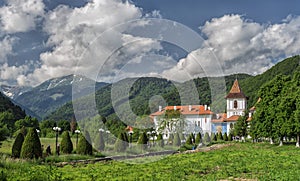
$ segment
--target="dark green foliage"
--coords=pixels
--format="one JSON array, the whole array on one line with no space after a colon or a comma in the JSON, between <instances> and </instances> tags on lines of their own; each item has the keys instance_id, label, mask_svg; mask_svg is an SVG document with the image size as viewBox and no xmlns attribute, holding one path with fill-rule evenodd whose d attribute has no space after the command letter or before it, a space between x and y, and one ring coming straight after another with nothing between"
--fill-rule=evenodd
<instances>
[{"instance_id":1,"label":"dark green foliage","mask_svg":"<svg viewBox=\"0 0 300 181\"><path fill-rule=\"evenodd\" d=\"M232 133L229 133L228 137L228 141L232 141L232 137L233 137Z\"/></svg>"},{"instance_id":2,"label":"dark green foliage","mask_svg":"<svg viewBox=\"0 0 300 181\"><path fill-rule=\"evenodd\" d=\"M204 140L205 144L207 144L211 142L211 137L210 139L209 133L206 132L204 136Z\"/></svg>"},{"instance_id":3,"label":"dark green foliage","mask_svg":"<svg viewBox=\"0 0 300 181\"><path fill-rule=\"evenodd\" d=\"M21 109L22 108L12 103L9 99L10 98L5 97L0 91L0 113L4 112L8 112L13 114L14 118L12 124L13 125L16 120L22 119L26 116L25 112Z\"/></svg>"},{"instance_id":4,"label":"dark green foliage","mask_svg":"<svg viewBox=\"0 0 300 181\"><path fill-rule=\"evenodd\" d=\"M27 130L26 127L23 126L19 131L19 133L22 133L24 137L25 138L27 134Z\"/></svg>"},{"instance_id":5,"label":"dark green foliage","mask_svg":"<svg viewBox=\"0 0 300 181\"><path fill-rule=\"evenodd\" d=\"M211 137L211 141L217 141L217 137L215 133L212 133Z\"/></svg>"},{"instance_id":6,"label":"dark green foliage","mask_svg":"<svg viewBox=\"0 0 300 181\"><path fill-rule=\"evenodd\" d=\"M174 136L173 133L171 133L169 134L168 143L170 145L172 145L174 140Z\"/></svg>"},{"instance_id":7,"label":"dark green foliage","mask_svg":"<svg viewBox=\"0 0 300 181\"><path fill-rule=\"evenodd\" d=\"M76 153L84 155L92 155L93 149L91 144L90 137L88 132L85 132L85 136L81 135L80 136L78 144L76 149Z\"/></svg>"},{"instance_id":8,"label":"dark green foliage","mask_svg":"<svg viewBox=\"0 0 300 181\"><path fill-rule=\"evenodd\" d=\"M24 137L22 133L19 133L16 138L12 147L12 157L17 158L19 158L21 153L22 146L24 141Z\"/></svg>"},{"instance_id":9,"label":"dark green foliage","mask_svg":"<svg viewBox=\"0 0 300 181\"><path fill-rule=\"evenodd\" d=\"M202 143L202 136L200 132L196 135L195 144L198 145L201 143Z\"/></svg>"},{"instance_id":10,"label":"dark green foliage","mask_svg":"<svg viewBox=\"0 0 300 181\"><path fill-rule=\"evenodd\" d=\"M217 141L219 141L223 140L222 132L218 132L220 133L217 133Z\"/></svg>"},{"instance_id":11,"label":"dark green foliage","mask_svg":"<svg viewBox=\"0 0 300 181\"><path fill-rule=\"evenodd\" d=\"M191 133L188 137L186 141L186 144L189 145L193 145L195 143L195 139L193 133Z\"/></svg>"},{"instance_id":12,"label":"dark green foliage","mask_svg":"<svg viewBox=\"0 0 300 181\"><path fill-rule=\"evenodd\" d=\"M95 142L95 148L100 151L103 151L105 147L105 142L103 134L103 132L100 132L100 133L96 135Z\"/></svg>"},{"instance_id":13,"label":"dark green foliage","mask_svg":"<svg viewBox=\"0 0 300 181\"><path fill-rule=\"evenodd\" d=\"M173 146L180 146L181 144L181 142L180 138L179 133L175 133L173 142Z\"/></svg>"},{"instance_id":14,"label":"dark green foliage","mask_svg":"<svg viewBox=\"0 0 300 181\"><path fill-rule=\"evenodd\" d=\"M64 131L62 134L62 140L60 146L62 154L63 153L68 154L72 153L73 149L73 144L72 142L68 131Z\"/></svg>"},{"instance_id":15,"label":"dark green foliage","mask_svg":"<svg viewBox=\"0 0 300 181\"><path fill-rule=\"evenodd\" d=\"M16 129L21 129L23 127L32 127L36 129L39 129L39 123L37 119L35 118L29 117L31 116L27 116L23 119L21 119L15 122L15 125Z\"/></svg>"},{"instance_id":16,"label":"dark green foliage","mask_svg":"<svg viewBox=\"0 0 300 181\"><path fill-rule=\"evenodd\" d=\"M20 156L22 158L26 158L30 159L43 157L42 156L42 150L40 140L37 133L35 128L29 128L28 132L23 143Z\"/></svg>"},{"instance_id":17,"label":"dark green foliage","mask_svg":"<svg viewBox=\"0 0 300 181\"><path fill-rule=\"evenodd\" d=\"M144 131L140 136L138 140L138 143L141 149L145 150L147 147L148 138L146 133Z\"/></svg>"},{"instance_id":18,"label":"dark green foliage","mask_svg":"<svg viewBox=\"0 0 300 181\"><path fill-rule=\"evenodd\" d=\"M223 140L226 141L228 141L228 137L226 131L223 136Z\"/></svg>"},{"instance_id":19,"label":"dark green foliage","mask_svg":"<svg viewBox=\"0 0 300 181\"><path fill-rule=\"evenodd\" d=\"M245 116L240 116L235 125L234 124L234 128L233 130L235 135L242 137L244 137L248 135L248 131L247 129L248 125L247 121L248 115L248 111L247 113L246 111Z\"/></svg>"},{"instance_id":20,"label":"dark green foliage","mask_svg":"<svg viewBox=\"0 0 300 181\"><path fill-rule=\"evenodd\" d=\"M163 136L162 134L158 134L157 141L157 142L160 148L161 146L163 148L164 147L164 143Z\"/></svg>"},{"instance_id":21,"label":"dark green foliage","mask_svg":"<svg viewBox=\"0 0 300 181\"><path fill-rule=\"evenodd\" d=\"M70 122L65 120L60 120L58 123L58 128L59 126L62 130L63 131L71 131L70 128Z\"/></svg>"},{"instance_id":22,"label":"dark green foliage","mask_svg":"<svg viewBox=\"0 0 300 181\"><path fill-rule=\"evenodd\" d=\"M120 132L122 133L119 133L118 139L116 141L114 147L114 151L118 152L122 152L125 151L127 146L126 147L127 143L128 142L124 141L124 133Z\"/></svg>"}]
</instances>

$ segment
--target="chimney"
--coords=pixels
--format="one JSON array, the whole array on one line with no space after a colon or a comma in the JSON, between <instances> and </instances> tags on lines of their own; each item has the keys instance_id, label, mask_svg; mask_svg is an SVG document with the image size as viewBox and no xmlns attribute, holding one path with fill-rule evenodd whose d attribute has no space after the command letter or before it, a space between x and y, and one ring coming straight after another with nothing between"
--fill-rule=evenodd
<instances>
[{"instance_id":1,"label":"chimney","mask_svg":"<svg viewBox=\"0 0 300 181\"><path fill-rule=\"evenodd\" d=\"M189 106L189 111L193 110L192 109L192 106L190 104Z\"/></svg>"},{"instance_id":2,"label":"chimney","mask_svg":"<svg viewBox=\"0 0 300 181\"><path fill-rule=\"evenodd\" d=\"M163 111L162 110L162 106L159 106L159 112Z\"/></svg>"},{"instance_id":3,"label":"chimney","mask_svg":"<svg viewBox=\"0 0 300 181\"><path fill-rule=\"evenodd\" d=\"M176 106L174 106L174 110L176 111Z\"/></svg>"},{"instance_id":4,"label":"chimney","mask_svg":"<svg viewBox=\"0 0 300 181\"><path fill-rule=\"evenodd\" d=\"M249 117L251 118L252 117L252 113L250 111L249 113Z\"/></svg>"},{"instance_id":5,"label":"chimney","mask_svg":"<svg viewBox=\"0 0 300 181\"><path fill-rule=\"evenodd\" d=\"M207 105L204 105L204 109L206 112L207 108Z\"/></svg>"},{"instance_id":6,"label":"chimney","mask_svg":"<svg viewBox=\"0 0 300 181\"><path fill-rule=\"evenodd\" d=\"M211 110L210 106L208 106L208 110Z\"/></svg>"}]
</instances>

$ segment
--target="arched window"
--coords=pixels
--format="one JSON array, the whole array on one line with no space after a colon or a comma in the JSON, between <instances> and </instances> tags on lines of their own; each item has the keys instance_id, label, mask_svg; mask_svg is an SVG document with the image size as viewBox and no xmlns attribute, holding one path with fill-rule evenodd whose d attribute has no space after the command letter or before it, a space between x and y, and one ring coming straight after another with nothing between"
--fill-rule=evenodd
<instances>
[{"instance_id":1,"label":"arched window","mask_svg":"<svg viewBox=\"0 0 300 181\"><path fill-rule=\"evenodd\" d=\"M237 109L238 105L237 100L234 100L234 108Z\"/></svg>"}]
</instances>

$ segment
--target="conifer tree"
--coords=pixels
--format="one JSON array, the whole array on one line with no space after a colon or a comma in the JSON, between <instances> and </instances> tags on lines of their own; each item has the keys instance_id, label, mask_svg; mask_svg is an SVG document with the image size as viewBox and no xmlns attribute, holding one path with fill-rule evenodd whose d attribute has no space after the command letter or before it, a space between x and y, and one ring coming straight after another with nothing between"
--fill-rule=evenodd
<instances>
[{"instance_id":1,"label":"conifer tree","mask_svg":"<svg viewBox=\"0 0 300 181\"><path fill-rule=\"evenodd\" d=\"M85 132L84 135L86 136L80 135L80 137L77 148L76 149L76 153L86 155L92 155L93 151L92 145L90 143L90 137L88 132Z\"/></svg>"},{"instance_id":2,"label":"conifer tree","mask_svg":"<svg viewBox=\"0 0 300 181\"><path fill-rule=\"evenodd\" d=\"M162 134L159 134L157 138L158 143L159 147L162 147L163 149L164 145L164 142Z\"/></svg>"},{"instance_id":3,"label":"conifer tree","mask_svg":"<svg viewBox=\"0 0 300 181\"><path fill-rule=\"evenodd\" d=\"M117 152L122 152L126 150L126 144L124 140L123 140L124 138L123 133L119 133L118 139L116 141L114 146L114 150Z\"/></svg>"},{"instance_id":4,"label":"conifer tree","mask_svg":"<svg viewBox=\"0 0 300 181\"><path fill-rule=\"evenodd\" d=\"M217 133L217 141L219 141L223 140L222 132L218 132L220 133Z\"/></svg>"},{"instance_id":5,"label":"conifer tree","mask_svg":"<svg viewBox=\"0 0 300 181\"><path fill-rule=\"evenodd\" d=\"M103 135L103 132L100 132L100 133L96 135L95 142L95 148L100 151L103 151L105 147L105 143Z\"/></svg>"},{"instance_id":6,"label":"conifer tree","mask_svg":"<svg viewBox=\"0 0 300 181\"><path fill-rule=\"evenodd\" d=\"M215 133L212 133L211 140L213 141L217 141L217 137Z\"/></svg>"},{"instance_id":7,"label":"conifer tree","mask_svg":"<svg viewBox=\"0 0 300 181\"><path fill-rule=\"evenodd\" d=\"M226 131L223 136L223 140L226 141L228 141L228 137Z\"/></svg>"},{"instance_id":8,"label":"conifer tree","mask_svg":"<svg viewBox=\"0 0 300 181\"><path fill-rule=\"evenodd\" d=\"M230 132L228 136L228 141L232 141L232 137L233 137L232 133Z\"/></svg>"},{"instance_id":9,"label":"conifer tree","mask_svg":"<svg viewBox=\"0 0 300 181\"><path fill-rule=\"evenodd\" d=\"M173 142L173 146L180 146L181 144L181 142L180 138L179 133L175 133Z\"/></svg>"},{"instance_id":10,"label":"conifer tree","mask_svg":"<svg viewBox=\"0 0 300 181\"><path fill-rule=\"evenodd\" d=\"M63 153L68 154L72 153L73 149L73 144L72 142L68 131L64 131L62 135L62 139L60 147L62 152Z\"/></svg>"},{"instance_id":11,"label":"conifer tree","mask_svg":"<svg viewBox=\"0 0 300 181\"><path fill-rule=\"evenodd\" d=\"M23 158L33 159L34 158L38 158L42 157L42 152L40 140L37 133L35 128L29 128L28 132L24 140L21 151L20 157Z\"/></svg>"},{"instance_id":12,"label":"conifer tree","mask_svg":"<svg viewBox=\"0 0 300 181\"><path fill-rule=\"evenodd\" d=\"M19 133L16 138L12 147L12 157L17 158L19 158L21 153L22 146L24 141L24 137L22 133Z\"/></svg>"},{"instance_id":13,"label":"conifer tree","mask_svg":"<svg viewBox=\"0 0 300 181\"><path fill-rule=\"evenodd\" d=\"M195 144L198 145L201 143L202 143L202 136L200 132L196 135Z\"/></svg>"},{"instance_id":14,"label":"conifer tree","mask_svg":"<svg viewBox=\"0 0 300 181\"><path fill-rule=\"evenodd\" d=\"M204 136L204 140L205 144L207 144L211 142L211 137L210 139L209 133L206 132Z\"/></svg>"},{"instance_id":15,"label":"conifer tree","mask_svg":"<svg viewBox=\"0 0 300 181\"><path fill-rule=\"evenodd\" d=\"M138 143L141 149L144 150L147 148L147 144L148 140L147 135L144 131L140 136L138 140Z\"/></svg>"}]
</instances>

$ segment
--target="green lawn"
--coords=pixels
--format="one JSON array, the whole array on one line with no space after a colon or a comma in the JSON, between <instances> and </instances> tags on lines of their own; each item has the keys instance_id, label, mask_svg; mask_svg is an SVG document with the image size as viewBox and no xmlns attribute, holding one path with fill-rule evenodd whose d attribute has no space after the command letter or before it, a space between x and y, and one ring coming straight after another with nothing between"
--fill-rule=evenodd
<instances>
[{"instance_id":1,"label":"green lawn","mask_svg":"<svg viewBox=\"0 0 300 181\"><path fill-rule=\"evenodd\" d=\"M243 179L262 180L300 180L300 149L295 148L294 145L287 145L280 147L263 143L258 144L244 143L237 143L232 146L209 152L202 152L191 154L182 154L170 155L154 162L143 164L133 164L116 161L102 162L85 165L84 164L70 165L60 168L47 164L39 163L39 161L31 162L18 161L7 158L2 158L0 164L0 168L2 176L6 176L9 180L225 180ZM140 158L133 163L144 162ZM147 159L157 159L157 158L148 157Z\"/></svg>"}]
</instances>

